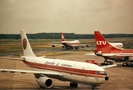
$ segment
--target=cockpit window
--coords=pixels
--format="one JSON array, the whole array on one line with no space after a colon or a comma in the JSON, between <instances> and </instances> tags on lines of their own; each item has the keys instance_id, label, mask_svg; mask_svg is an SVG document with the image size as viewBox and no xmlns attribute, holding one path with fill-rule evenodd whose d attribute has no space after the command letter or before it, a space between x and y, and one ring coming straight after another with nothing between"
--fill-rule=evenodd
<instances>
[{"instance_id":1,"label":"cockpit window","mask_svg":"<svg viewBox=\"0 0 133 90\"><path fill-rule=\"evenodd\" d=\"M104 71L97 71L94 73L99 74L106 75L108 74Z\"/></svg>"}]
</instances>

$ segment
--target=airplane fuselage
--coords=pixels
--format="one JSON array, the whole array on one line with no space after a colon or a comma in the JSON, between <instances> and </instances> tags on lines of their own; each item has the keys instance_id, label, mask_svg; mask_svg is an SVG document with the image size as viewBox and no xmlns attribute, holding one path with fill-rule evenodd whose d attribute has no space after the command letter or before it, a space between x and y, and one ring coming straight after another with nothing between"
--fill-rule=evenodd
<instances>
[{"instance_id":1,"label":"airplane fuselage","mask_svg":"<svg viewBox=\"0 0 133 90\"><path fill-rule=\"evenodd\" d=\"M78 82L84 84L86 84L99 85L108 80L108 77L104 69L96 65L88 63L82 62L69 61L56 59L55 60L46 58L38 57L33 57L35 58L26 56L22 58L26 59L23 62L27 65L33 68L33 69L37 69L45 71L48 70L48 71L59 72L63 75L61 76L50 76L52 77L63 81Z\"/></svg>"},{"instance_id":2,"label":"airplane fuselage","mask_svg":"<svg viewBox=\"0 0 133 90\"><path fill-rule=\"evenodd\" d=\"M96 50L94 51L97 56L101 56L106 58L107 59L115 60L116 61L120 61L124 62L124 60L126 56L131 58L129 59L132 60L133 60L133 50L131 49L124 49L120 50L121 49L117 50L112 50L108 51L104 50Z\"/></svg>"},{"instance_id":3,"label":"airplane fuselage","mask_svg":"<svg viewBox=\"0 0 133 90\"><path fill-rule=\"evenodd\" d=\"M61 41L62 44L67 47L79 46L80 42L77 40L73 40L75 41Z\"/></svg>"}]
</instances>

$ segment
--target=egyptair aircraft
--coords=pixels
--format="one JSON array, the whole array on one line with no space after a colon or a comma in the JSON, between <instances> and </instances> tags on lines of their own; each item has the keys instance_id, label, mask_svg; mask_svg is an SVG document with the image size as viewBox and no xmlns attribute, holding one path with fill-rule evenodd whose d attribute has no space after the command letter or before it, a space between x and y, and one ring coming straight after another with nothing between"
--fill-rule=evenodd
<instances>
[{"instance_id":1,"label":"egyptair aircraft","mask_svg":"<svg viewBox=\"0 0 133 90\"><path fill-rule=\"evenodd\" d=\"M129 59L132 59L129 57L132 57L133 55L133 49L123 49L122 46L117 44L117 46L110 45L112 44L108 42L99 31L94 31L94 34L96 46L96 50L94 50L95 55L104 57L105 60L104 63L101 64L111 64L114 62L108 61L106 60L108 59L113 60L117 62L119 61L122 62L129 62Z\"/></svg>"},{"instance_id":2,"label":"egyptair aircraft","mask_svg":"<svg viewBox=\"0 0 133 90\"><path fill-rule=\"evenodd\" d=\"M69 81L70 83L70 87L74 87L74 88L78 87L78 83L89 85L91 85L93 90L96 87L94 86L98 86L102 84L108 80L110 78L107 75L107 74L103 68L97 65L89 63L73 61L65 60L55 59L51 59L44 57L36 57L36 56L33 52L31 47L24 30L21 30L20 33L21 33L21 37L22 45L24 56L22 56L19 60L24 62L27 65L33 69L34 70L25 70L7 69L0 69L1 72L12 72L29 73L33 73L35 77L38 80L36 80L40 87L47 88L53 87L52 86L52 78L58 79L62 81Z\"/></svg>"}]
</instances>

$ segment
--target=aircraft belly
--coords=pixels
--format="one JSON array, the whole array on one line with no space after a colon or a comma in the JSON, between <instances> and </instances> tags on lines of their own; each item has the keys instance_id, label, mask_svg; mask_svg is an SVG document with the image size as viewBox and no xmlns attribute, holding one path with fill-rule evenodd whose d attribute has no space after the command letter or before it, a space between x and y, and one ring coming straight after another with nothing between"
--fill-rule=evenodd
<instances>
[{"instance_id":1,"label":"aircraft belly","mask_svg":"<svg viewBox=\"0 0 133 90\"><path fill-rule=\"evenodd\" d=\"M99 85L103 83L104 81L105 83L105 78L95 77L84 76L73 74L66 73L62 73L64 79L65 79L72 82L76 82L84 84L92 84Z\"/></svg>"},{"instance_id":2,"label":"aircraft belly","mask_svg":"<svg viewBox=\"0 0 133 90\"><path fill-rule=\"evenodd\" d=\"M103 83L104 81L105 83L105 78L104 77L100 77L86 76L78 75L69 73L59 72L63 75L59 76L49 75L45 75L48 77L57 79L63 81L76 82L84 84L92 84L99 85ZM46 70L42 69L32 68L34 70L47 71L55 72L57 71Z\"/></svg>"},{"instance_id":3,"label":"aircraft belly","mask_svg":"<svg viewBox=\"0 0 133 90\"><path fill-rule=\"evenodd\" d=\"M103 83L104 81L105 83L105 78L97 77L89 77L83 76L82 78L84 82L84 84L89 84L87 83L92 84L99 85Z\"/></svg>"},{"instance_id":4,"label":"aircraft belly","mask_svg":"<svg viewBox=\"0 0 133 90\"><path fill-rule=\"evenodd\" d=\"M79 46L79 44L69 43L61 43L65 46Z\"/></svg>"}]
</instances>

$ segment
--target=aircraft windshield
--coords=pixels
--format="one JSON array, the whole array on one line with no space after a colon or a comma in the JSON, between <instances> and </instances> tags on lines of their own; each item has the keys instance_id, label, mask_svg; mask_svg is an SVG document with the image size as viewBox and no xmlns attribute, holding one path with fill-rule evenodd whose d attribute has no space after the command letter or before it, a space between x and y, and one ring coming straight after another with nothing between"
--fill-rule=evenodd
<instances>
[{"instance_id":1,"label":"aircraft windshield","mask_svg":"<svg viewBox=\"0 0 133 90\"><path fill-rule=\"evenodd\" d=\"M97 71L94 73L99 74L106 75L108 74L104 71Z\"/></svg>"}]
</instances>

